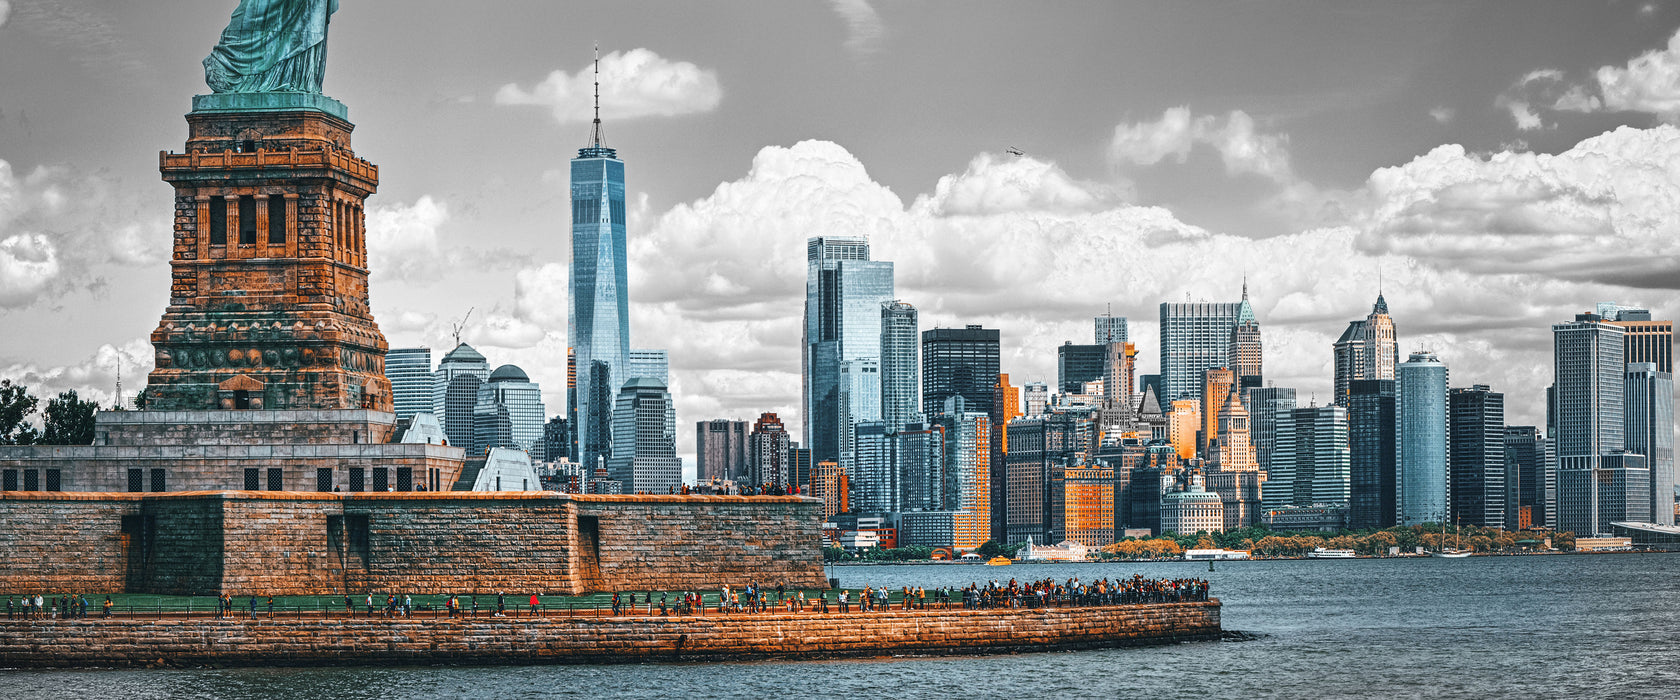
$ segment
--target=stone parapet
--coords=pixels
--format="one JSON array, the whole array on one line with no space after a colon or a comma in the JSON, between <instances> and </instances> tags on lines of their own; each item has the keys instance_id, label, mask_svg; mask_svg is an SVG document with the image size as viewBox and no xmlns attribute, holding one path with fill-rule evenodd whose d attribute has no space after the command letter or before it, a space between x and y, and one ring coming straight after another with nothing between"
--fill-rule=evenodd
<instances>
[{"instance_id":1,"label":"stone parapet","mask_svg":"<svg viewBox=\"0 0 1680 700\"><path fill-rule=\"evenodd\" d=\"M1055 651L1215 640L1221 635L1220 602L1019 610L948 610L837 614L764 614L686 617L555 617L535 619L408 619L322 618L242 620L154 619L0 621L0 665L15 667L123 666L148 664L309 665L531 664L538 663L631 663L655 661L739 661L761 659L809 659L900 655L941 655Z\"/></svg>"}]
</instances>

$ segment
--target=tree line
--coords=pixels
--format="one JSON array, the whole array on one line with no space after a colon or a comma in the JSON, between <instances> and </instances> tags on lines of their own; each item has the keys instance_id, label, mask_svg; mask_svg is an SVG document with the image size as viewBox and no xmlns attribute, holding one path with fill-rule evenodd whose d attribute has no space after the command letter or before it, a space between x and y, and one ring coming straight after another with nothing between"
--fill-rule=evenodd
<instances>
[{"instance_id":1,"label":"tree line","mask_svg":"<svg viewBox=\"0 0 1680 700\"><path fill-rule=\"evenodd\" d=\"M1390 547L1398 547L1401 552L1412 552L1421 545L1427 551L1450 547L1484 553L1538 549L1546 538L1551 537L1553 547L1566 551L1574 550L1574 533L1536 530L1508 531L1502 529L1467 526L1451 529L1436 523L1358 531L1343 530L1335 533L1273 531L1264 527L1246 527L1224 532L1181 535L1170 533L1151 538L1127 538L1100 549L1103 559L1169 559L1181 557L1185 549L1220 549L1249 551L1253 557L1301 557L1318 548L1351 550L1361 555L1375 556L1387 554Z\"/></svg>"},{"instance_id":2,"label":"tree line","mask_svg":"<svg viewBox=\"0 0 1680 700\"><path fill-rule=\"evenodd\" d=\"M40 406L39 398L31 395L26 386L14 383L9 379L0 379L0 445L90 445L94 438L94 416L99 407L95 401L81 399L75 390L68 390L49 400L41 414L41 428L37 428L32 418Z\"/></svg>"}]
</instances>

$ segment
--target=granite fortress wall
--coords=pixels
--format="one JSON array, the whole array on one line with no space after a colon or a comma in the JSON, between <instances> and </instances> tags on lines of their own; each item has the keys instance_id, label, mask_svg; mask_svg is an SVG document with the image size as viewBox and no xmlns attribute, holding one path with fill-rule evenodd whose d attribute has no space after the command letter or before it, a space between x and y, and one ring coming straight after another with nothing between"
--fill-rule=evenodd
<instances>
[{"instance_id":1,"label":"granite fortress wall","mask_svg":"<svg viewBox=\"0 0 1680 700\"><path fill-rule=\"evenodd\" d=\"M44 492L0 492L0 590L258 595L355 594L374 590L424 594L498 591L568 595L605 590L696 589L754 581L813 587L825 584L820 558L819 501L798 497L568 495L549 492L408 492L343 494L295 492L219 491L151 494Z\"/></svg>"},{"instance_id":2,"label":"granite fortress wall","mask_svg":"<svg viewBox=\"0 0 1680 700\"><path fill-rule=\"evenodd\" d=\"M953 610L836 614L804 613L690 617L559 617L539 619L275 619L271 620L153 619L0 621L0 666L110 666L154 663L251 665L623 663L653 661L733 661L766 658L824 658L910 654L972 654L1084 649L1219 639L1221 631L1219 601L1208 602L1031 610Z\"/></svg>"}]
</instances>

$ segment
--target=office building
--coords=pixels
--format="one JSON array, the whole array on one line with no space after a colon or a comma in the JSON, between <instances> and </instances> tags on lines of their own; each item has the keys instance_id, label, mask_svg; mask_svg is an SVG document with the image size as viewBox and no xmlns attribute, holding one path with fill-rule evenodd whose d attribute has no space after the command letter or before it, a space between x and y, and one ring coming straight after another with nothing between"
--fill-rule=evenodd
<instances>
[{"instance_id":1,"label":"office building","mask_svg":"<svg viewBox=\"0 0 1680 700\"><path fill-rule=\"evenodd\" d=\"M497 368L479 388L472 414L473 439L467 454L480 455L492 448L502 447L523 450L529 455L542 447L546 411L543 404L540 386L530 380L524 371L516 366L509 364Z\"/></svg>"},{"instance_id":2,"label":"office building","mask_svg":"<svg viewBox=\"0 0 1680 700\"><path fill-rule=\"evenodd\" d=\"M945 430L944 510L955 511L953 546L963 549L976 548L991 538L991 428L989 414L970 409L961 395L949 398L935 419ZM924 343L924 358L929 354Z\"/></svg>"},{"instance_id":3,"label":"office building","mask_svg":"<svg viewBox=\"0 0 1680 700\"><path fill-rule=\"evenodd\" d=\"M556 416L549 419L544 425L543 449L541 455L533 455L534 458L540 457L539 461L552 463L570 459L567 451L570 432L567 418Z\"/></svg>"},{"instance_id":4,"label":"office building","mask_svg":"<svg viewBox=\"0 0 1680 700\"><path fill-rule=\"evenodd\" d=\"M1237 321L1233 327L1226 365L1233 373L1234 386L1241 390L1263 386L1263 351L1260 327L1254 317L1248 302L1247 284L1244 280L1242 298Z\"/></svg>"},{"instance_id":5,"label":"office building","mask_svg":"<svg viewBox=\"0 0 1680 700\"><path fill-rule=\"evenodd\" d=\"M1185 398L1200 399L1202 373L1207 369L1226 366L1230 362L1233 333L1238 324L1257 323L1246 296L1238 303L1208 303L1204 302L1164 303L1160 305L1160 395L1162 402Z\"/></svg>"},{"instance_id":6,"label":"office building","mask_svg":"<svg viewBox=\"0 0 1680 700\"><path fill-rule=\"evenodd\" d=\"M1449 393L1449 523L1482 527L1501 527L1505 522L1504 396L1485 385L1475 385L1470 388L1454 388Z\"/></svg>"},{"instance_id":7,"label":"office building","mask_svg":"<svg viewBox=\"0 0 1680 700\"><path fill-rule=\"evenodd\" d=\"M1399 362L1396 329L1383 296L1380 292L1371 312L1365 319L1350 322L1348 327L1334 344L1334 400L1337 405L1346 405L1351 382L1361 380L1394 380Z\"/></svg>"},{"instance_id":8,"label":"office building","mask_svg":"<svg viewBox=\"0 0 1680 700\"><path fill-rule=\"evenodd\" d=\"M843 432L840 443L839 465L847 471L849 478L856 478L854 459L856 427L864 422L877 422L881 420L881 384L878 359L859 359L846 361L841 364L839 403L839 419Z\"/></svg>"},{"instance_id":9,"label":"office building","mask_svg":"<svg viewBox=\"0 0 1680 700\"><path fill-rule=\"evenodd\" d=\"M1272 510L1294 507L1335 506L1345 507L1350 499L1351 475L1346 409L1338 406L1295 408L1279 419L1272 468L1263 487L1264 508Z\"/></svg>"},{"instance_id":10,"label":"office building","mask_svg":"<svg viewBox=\"0 0 1680 700\"><path fill-rule=\"evenodd\" d=\"M1626 365L1624 393L1624 432L1627 451L1645 456L1650 475L1649 491L1651 500L1652 522L1658 525L1673 525L1675 491L1673 381L1671 373L1660 370L1655 362L1631 362Z\"/></svg>"},{"instance_id":11,"label":"office building","mask_svg":"<svg viewBox=\"0 0 1680 700\"><path fill-rule=\"evenodd\" d=\"M1649 472L1644 456L1627 452L1616 452L1599 456L1596 467L1559 469L1559 518L1564 530L1576 533L1577 537L1606 536L1613 531L1611 522L1649 522L1650 514ZM1593 519L1582 521L1583 514Z\"/></svg>"},{"instance_id":12,"label":"office building","mask_svg":"<svg viewBox=\"0 0 1680 700\"><path fill-rule=\"evenodd\" d=\"M1022 388L1024 413L1025 417L1036 417L1044 414L1049 404L1050 395L1048 385L1042 382L1028 382Z\"/></svg>"},{"instance_id":13,"label":"office building","mask_svg":"<svg viewBox=\"0 0 1680 700\"><path fill-rule=\"evenodd\" d=\"M1378 529L1392 527L1396 522L1396 496L1398 489L1396 433L1396 384L1395 380L1360 379L1350 382L1346 406L1348 414L1350 458L1350 502L1348 512L1348 527L1352 529Z\"/></svg>"},{"instance_id":14,"label":"office building","mask_svg":"<svg viewBox=\"0 0 1680 700\"><path fill-rule=\"evenodd\" d=\"M1086 383L1101 380L1104 375L1106 345L1076 345L1067 340L1057 351L1058 373L1058 393L1067 394L1083 394Z\"/></svg>"},{"instance_id":15,"label":"office building","mask_svg":"<svg viewBox=\"0 0 1680 700\"><path fill-rule=\"evenodd\" d=\"M612 444L607 463L610 479L621 483L625 493L662 494L675 493L682 483L681 463L675 452L675 435L667 417L671 398L664 385L654 378L637 377L626 381L613 410Z\"/></svg>"},{"instance_id":16,"label":"office building","mask_svg":"<svg viewBox=\"0 0 1680 700\"><path fill-rule=\"evenodd\" d=\"M1160 516L1162 531L1184 535L1219 532L1224 529L1225 518L1222 500L1219 494L1207 491L1204 486L1202 474L1190 473L1188 484L1181 490L1176 489L1161 496Z\"/></svg>"},{"instance_id":17,"label":"office building","mask_svg":"<svg viewBox=\"0 0 1680 700\"><path fill-rule=\"evenodd\" d=\"M629 375L630 341L629 337L625 177L624 163L613 149L603 145L598 117L593 126L590 143L579 150L570 167L571 227L571 267L568 282L568 316L569 342L576 370L576 400L568 416L579 437L579 461L587 467L596 463L598 456L608 455L616 441L612 436L612 412L617 398Z\"/></svg>"},{"instance_id":18,"label":"office building","mask_svg":"<svg viewBox=\"0 0 1680 700\"><path fill-rule=\"evenodd\" d=\"M1123 425L1130 426L1135 412L1136 381L1135 368L1137 353L1135 344L1128 342L1116 342L1104 346L1103 395L1103 407L1105 411L1117 412Z\"/></svg>"},{"instance_id":19,"label":"office building","mask_svg":"<svg viewBox=\"0 0 1680 700\"><path fill-rule=\"evenodd\" d=\"M1673 374L1673 352L1675 341L1672 321L1652 320L1649 310L1615 307L1613 313L1603 313L1605 321L1624 329L1624 363L1653 363L1658 372ZM1613 310L1606 307L1605 312Z\"/></svg>"},{"instance_id":20,"label":"office building","mask_svg":"<svg viewBox=\"0 0 1680 700\"><path fill-rule=\"evenodd\" d=\"M762 413L754 423L747 442L747 456L746 475L739 477L724 477L756 485L760 484L796 488L804 484L800 470L795 468L795 446L785 426L775 413Z\"/></svg>"},{"instance_id":21,"label":"office building","mask_svg":"<svg viewBox=\"0 0 1680 700\"><path fill-rule=\"evenodd\" d=\"M1555 499L1556 486L1555 473L1548 469L1545 438L1535 426L1506 426L1504 433L1505 482L1506 492L1506 516L1504 530L1515 531L1552 526L1547 520L1547 503Z\"/></svg>"},{"instance_id":22,"label":"office building","mask_svg":"<svg viewBox=\"0 0 1680 700\"><path fill-rule=\"evenodd\" d=\"M859 422L854 428L852 465L849 472L852 495L852 512L874 514L894 513L900 511L901 491L900 475L894 453L896 432L880 421Z\"/></svg>"},{"instance_id":23,"label":"office building","mask_svg":"<svg viewBox=\"0 0 1680 700\"><path fill-rule=\"evenodd\" d=\"M1606 503L1620 498L1625 492L1606 486L1626 476L1627 461L1616 458L1616 474L1607 473L1607 456L1626 450L1624 396L1626 380L1625 355L1625 329L1593 313L1582 313L1570 322L1553 324L1554 354L1554 381L1551 402L1558 475L1558 529L1586 536L1610 532L1604 513L1620 510L1617 503ZM1642 461L1637 469L1648 469Z\"/></svg>"},{"instance_id":24,"label":"office building","mask_svg":"<svg viewBox=\"0 0 1680 700\"><path fill-rule=\"evenodd\" d=\"M840 465L842 443L850 441L851 426L846 420L879 420L882 305L893 300L893 263L872 260L866 239L849 237L812 237L807 242L807 280L803 343L803 438L815 462L834 461ZM856 386L846 387L843 381L863 373L861 363L873 363L875 388L859 397ZM872 413L843 404L843 393L861 398L874 397L876 409Z\"/></svg>"},{"instance_id":25,"label":"office building","mask_svg":"<svg viewBox=\"0 0 1680 700\"><path fill-rule=\"evenodd\" d=\"M1197 440L1202 427L1202 418L1199 400L1186 398L1173 401L1167 417L1168 439L1180 459L1186 460L1195 458L1197 453Z\"/></svg>"},{"instance_id":26,"label":"office building","mask_svg":"<svg viewBox=\"0 0 1680 700\"><path fill-rule=\"evenodd\" d=\"M490 376L490 369L485 357L466 343L461 343L442 358L433 377L432 409L450 443L468 449L469 456L477 454L470 449L473 442L473 411L477 404L479 387Z\"/></svg>"},{"instance_id":27,"label":"office building","mask_svg":"<svg viewBox=\"0 0 1680 700\"><path fill-rule=\"evenodd\" d=\"M822 501L824 505L824 513L825 521L832 521L838 514L850 512L850 506L848 499L850 486L846 472L835 461L821 461L812 468L810 476L810 495Z\"/></svg>"},{"instance_id":28,"label":"office building","mask_svg":"<svg viewBox=\"0 0 1680 700\"><path fill-rule=\"evenodd\" d=\"M749 475L748 429L745 421L718 419L707 421L699 421L696 425L696 478L703 483L717 481L743 482ZM785 430L780 448L786 451ZM755 434L761 425L755 423L754 430ZM773 420L775 414L765 414ZM780 422L776 420L775 427L780 428ZM761 415L760 423L766 419Z\"/></svg>"},{"instance_id":29,"label":"office building","mask_svg":"<svg viewBox=\"0 0 1680 700\"><path fill-rule=\"evenodd\" d=\"M944 486L945 432L943 427L927 423L912 423L904 426L895 434L893 447L900 495L899 507L901 511L938 511L944 508Z\"/></svg>"},{"instance_id":30,"label":"office building","mask_svg":"<svg viewBox=\"0 0 1680 700\"><path fill-rule=\"evenodd\" d=\"M1223 504L1224 529L1228 530L1258 524L1262 503L1261 489L1267 476L1260 471L1250 440L1250 419L1235 391L1227 392L1227 403L1218 411L1219 437L1212 442L1204 480L1207 491L1218 494Z\"/></svg>"},{"instance_id":31,"label":"office building","mask_svg":"<svg viewBox=\"0 0 1680 700\"><path fill-rule=\"evenodd\" d=\"M392 348L386 354L384 368L385 376L391 382L394 412L398 421L403 421L420 412L433 412L433 381L430 348Z\"/></svg>"},{"instance_id":32,"label":"office building","mask_svg":"<svg viewBox=\"0 0 1680 700\"><path fill-rule=\"evenodd\" d=\"M1269 471L1276 438L1276 426L1278 418L1297 407L1296 390L1292 388L1262 387L1249 389L1244 393L1245 407L1250 419L1250 439L1255 451L1256 461L1262 471Z\"/></svg>"},{"instance_id":33,"label":"office building","mask_svg":"<svg viewBox=\"0 0 1680 700\"><path fill-rule=\"evenodd\" d=\"M881 345L880 356L881 420L894 430L908 423L918 422L920 413L920 381L919 330L918 311L911 305L901 301L891 301L881 305Z\"/></svg>"},{"instance_id":34,"label":"office building","mask_svg":"<svg viewBox=\"0 0 1680 700\"><path fill-rule=\"evenodd\" d=\"M1406 362L1398 366L1396 382L1396 460L1398 490L1396 494L1397 525L1413 525L1431 522L1440 523L1448 517L1448 462L1447 367L1430 351L1413 352Z\"/></svg>"},{"instance_id":35,"label":"office building","mask_svg":"<svg viewBox=\"0 0 1680 700\"><path fill-rule=\"evenodd\" d=\"M1094 318L1094 336L1093 343L1097 345L1107 345L1113 343L1125 343L1129 341L1128 323L1126 317L1117 317L1106 313Z\"/></svg>"},{"instance_id":36,"label":"office building","mask_svg":"<svg viewBox=\"0 0 1680 700\"><path fill-rule=\"evenodd\" d=\"M1235 376L1231 369L1220 367L1204 370L1202 377L1202 388L1200 392L1202 425L1197 440L1197 455L1205 459L1212 457L1209 447L1218 439L1219 415L1233 390Z\"/></svg>"},{"instance_id":37,"label":"office building","mask_svg":"<svg viewBox=\"0 0 1680 700\"><path fill-rule=\"evenodd\" d=\"M1063 536L1056 541L1070 540L1092 548L1105 546L1115 542L1113 469L1099 464L1078 464L1069 466L1062 473L1062 496L1057 500L1061 505L1062 514L1060 531Z\"/></svg>"}]
</instances>

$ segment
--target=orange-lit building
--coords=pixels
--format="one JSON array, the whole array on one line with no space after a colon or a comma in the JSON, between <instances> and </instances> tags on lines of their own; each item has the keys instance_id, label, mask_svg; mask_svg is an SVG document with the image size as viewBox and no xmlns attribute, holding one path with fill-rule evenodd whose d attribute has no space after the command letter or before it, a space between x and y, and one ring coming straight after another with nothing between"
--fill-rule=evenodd
<instances>
[{"instance_id":1,"label":"orange-lit building","mask_svg":"<svg viewBox=\"0 0 1680 700\"><path fill-rule=\"evenodd\" d=\"M1114 519L1114 486L1112 469L1093 465L1083 465L1065 469L1063 483L1064 536L1066 540L1072 540L1088 547L1100 547L1115 542Z\"/></svg>"},{"instance_id":2,"label":"orange-lit building","mask_svg":"<svg viewBox=\"0 0 1680 700\"><path fill-rule=\"evenodd\" d=\"M1201 434L1197 441L1197 454L1205 459L1212 459L1210 447L1219 436L1219 414L1226 404L1235 382L1235 376L1231 369L1222 367L1204 370L1200 411L1202 421Z\"/></svg>"},{"instance_id":3,"label":"orange-lit building","mask_svg":"<svg viewBox=\"0 0 1680 700\"><path fill-rule=\"evenodd\" d=\"M847 501L848 482L846 473L835 461L821 461L811 472L811 495L822 500L824 504L824 520L834 518L837 514L849 511L849 505Z\"/></svg>"},{"instance_id":4,"label":"orange-lit building","mask_svg":"<svg viewBox=\"0 0 1680 700\"><path fill-rule=\"evenodd\" d=\"M1196 456L1197 446L1197 435L1202 426L1200 402L1194 399L1180 399L1172 402L1171 410L1168 415L1168 438L1178 456L1182 459L1191 459Z\"/></svg>"}]
</instances>

